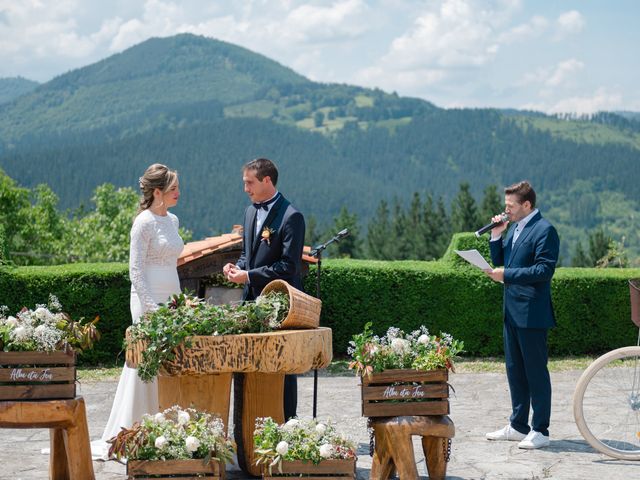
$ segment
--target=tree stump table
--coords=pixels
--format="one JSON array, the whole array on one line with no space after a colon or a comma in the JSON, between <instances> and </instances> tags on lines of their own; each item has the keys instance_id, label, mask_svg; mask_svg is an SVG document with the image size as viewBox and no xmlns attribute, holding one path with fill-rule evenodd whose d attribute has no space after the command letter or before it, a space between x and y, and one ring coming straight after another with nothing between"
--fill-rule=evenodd
<instances>
[{"instance_id":1,"label":"tree stump table","mask_svg":"<svg viewBox=\"0 0 640 480\"><path fill-rule=\"evenodd\" d=\"M0 401L0 428L50 428L50 455L49 478L53 480L94 480L94 474L91 455L85 404L82 396L74 399L33 401Z\"/></svg>"},{"instance_id":2,"label":"tree stump table","mask_svg":"<svg viewBox=\"0 0 640 480\"><path fill-rule=\"evenodd\" d=\"M454 424L447 415L430 415L428 416L412 416L371 418L375 439L375 448L370 478L372 480L385 480L391 477L395 471L401 480L413 480L419 478L415 462L412 435L422 436L422 444L429 477L432 480L443 480L446 475L446 469L449 453L449 440L454 437L455 431Z\"/></svg>"},{"instance_id":3,"label":"tree stump table","mask_svg":"<svg viewBox=\"0 0 640 480\"><path fill-rule=\"evenodd\" d=\"M161 410L176 405L195 408L219 415L227 427L228 423L232 373L243 373L241 404L235 403L235 418L241 420L234 423L234 435L238 448L238 459L241 467L244 471L256 476L261 474L261 468L255 465L253 449L253 435L256 417L271 417L278 423L284 422L283 394L285 374L298 374L328 366L332 358L332 333L330 328L322 327L308 330L284 330L259 334L249 334L218 336L196 336L190 338L191 348L177 347L174 360L164 363L158 377L159 401ZM139 343L128 348L126 355L128 366L135 369L140 361L144 345Z\"/></svg>"}]
</instances>

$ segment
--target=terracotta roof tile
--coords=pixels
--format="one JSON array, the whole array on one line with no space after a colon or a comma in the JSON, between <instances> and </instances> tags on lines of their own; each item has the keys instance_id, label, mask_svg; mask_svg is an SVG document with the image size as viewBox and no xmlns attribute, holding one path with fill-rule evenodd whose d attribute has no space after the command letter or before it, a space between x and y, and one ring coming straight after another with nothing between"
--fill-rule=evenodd
<instances>
[{"instance_id":1,"label":"terracotta roof tile","mask_svg":"<svg viewBox=\"0 0 640 480\"><path fill-rule=\"evenodd\" d=\"M242 226L238 225L234 225L232 233L229 233L214 237L208 237L203 240L195 241L187 243L178 259L177 267L183 265L199 258L235 247L241 247L242 243ZM308 255L312 248L305 246L303 252L302 259L308 263L317 263L317 259Z\"/></svg>"}]
</instances>

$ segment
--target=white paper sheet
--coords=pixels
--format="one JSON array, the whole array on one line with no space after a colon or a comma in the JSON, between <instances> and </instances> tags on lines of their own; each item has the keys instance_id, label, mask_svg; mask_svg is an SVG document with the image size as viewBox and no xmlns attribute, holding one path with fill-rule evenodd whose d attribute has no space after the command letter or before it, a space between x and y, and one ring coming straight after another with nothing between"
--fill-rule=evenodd
<instances>
[{"instance_id":1,"label":"white paper sheet","mask_svg":"<svg viewBox=\"0 0 640 480\"><path fill-rule=\"evenodd\" d=\"M479 252L475 249L471 250L467 250L463 251L458 250L454 250L456 253L468 262L477 267L483 270L492 269L492 268L489 264Z\"/></svg>"}]
</instances>

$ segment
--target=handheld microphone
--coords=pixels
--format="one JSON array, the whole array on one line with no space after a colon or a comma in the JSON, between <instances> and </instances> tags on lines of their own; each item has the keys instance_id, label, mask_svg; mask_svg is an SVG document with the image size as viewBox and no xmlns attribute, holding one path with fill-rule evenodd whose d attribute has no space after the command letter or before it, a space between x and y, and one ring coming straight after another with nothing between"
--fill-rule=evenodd
<instances>
[{"instance_id":1,"label":"handheld microphone","mask_svg":"<svg viewBox=\"0 0 640 480\"><path fill-rule=\"evenodd\" d=\"M478 237L478 238L485 233L500 225L504 223L509 219L508 215L504 212L500 214L500 221L491 223L484 226L475 232L476 237Z\"/></svg>"},{"instance_id":2,"label":"handheld microphone","mask_svg":"<svg viewBox=\"0 0 640 480\"><path fill-rule=\"evenodd\" d=\"M337 233L336 238L338 240L343 238L349 235L349 232L347 228L344 229Z\"/></svg>"}]
</instances>

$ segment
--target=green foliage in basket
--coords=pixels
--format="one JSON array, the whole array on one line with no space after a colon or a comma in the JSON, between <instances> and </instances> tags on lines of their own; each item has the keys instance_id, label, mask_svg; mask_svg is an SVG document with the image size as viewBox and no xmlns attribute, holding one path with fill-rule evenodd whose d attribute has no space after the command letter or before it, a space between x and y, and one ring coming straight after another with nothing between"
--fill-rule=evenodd
<instances>
[{"instance_id":1,"label":"green foliage in basket","mask_svg":"<svg viewBox=\"0 0 640 480\"><path fill-rule=\"evenodd\" d=\"M58 299L50 293L48 304L38 304L34 310L23 307L15 316L7 314L8 307L0 305L0 351L37 351L48 352L72 349L79 353L92 348L93 344L99 339L100 335L96 327L99 317L87 323L82 319L75 321L66 313L62 312L62 307Z\"/></svg>"},{"instance_id":2,"label":"green foliage in basket","mask_svg":"<svg viewBox=\"0 0 640 480\"><path fill-rule=\"evenodd\" d=\"M145 345L141 362L138 366L138 376L145 381L150 381L156 376L163 362L174 358L173 350L184 342L189 347L189 336L226 335L249 333L261 333L277 329L288 314L289 308L289 298L286 293L270 292L260 296L253 302L246 302L241 304L211 305L198 298L182 294L173 295L168 303L160 305L157 310L147 312L140 321L131 328L130 341L142 341Z\"/></svg>"},{"instance_id":3,"label":"green foliage in basket","mask_svg":"<svg viewBox=\"0 0 640 480\"><path fill-rule=\"evenodd\" d=\"M407 335L397 327L390 327L385 335L381 337L373 335L370 322L365 325L364 332L354 335L348 351L352 358L349 368L355 368L358 375L368 375L390 369L413 369L425 371L443 368L454 370L453 360L459 353L463 352L464 344L447 333L441 333L440 336L430 335L428 330L424 325Z\"/></svg>"},{"instance_id":4,"label":"green foliage in basket","mask_svg":"<svg viewBox=\"0 0 640 480\"><path fill-rule=\"evenodd\" d=\"M256 464L268 465L270 469L274 466L280 466L282 460L289 461L294 461L298 460L317 464L326 459L356 459L356 453L355 444L345 436L337 432L335 426L330 422L319 422L315 420L307 420L291 419L283 425L279 425L270 417L256 419L256 428L254 434L254 441Z\"/></svg>"},{"instance_id":5,"label":"green foliage in basket","mask_svg":"<svg viewBox=\"0 0 640 480\"><path fill-rule=\"evenodd\" d=\"M165 460L202 459L207 463L212 460L217 460L223 464L230 461L235 450L233 442L228 439L225 434L223 421L219 418L208 413L200 412L190 408L184 409L178 406L174 406L162 412L152 415L144 415L141 422L134 424L130 429L122 428L120 432L110 440L109 456L119 458L125 457L129 460Z\"/></svg>"}]
</instances>

